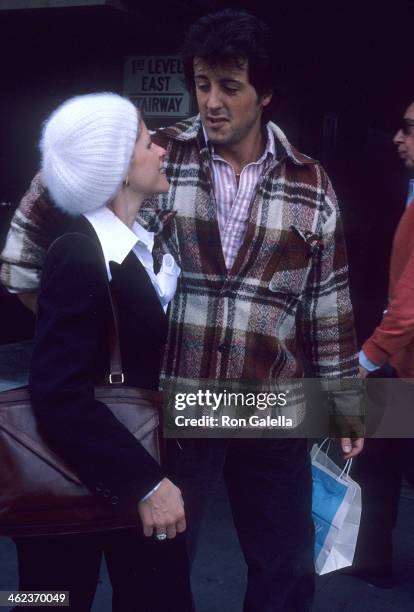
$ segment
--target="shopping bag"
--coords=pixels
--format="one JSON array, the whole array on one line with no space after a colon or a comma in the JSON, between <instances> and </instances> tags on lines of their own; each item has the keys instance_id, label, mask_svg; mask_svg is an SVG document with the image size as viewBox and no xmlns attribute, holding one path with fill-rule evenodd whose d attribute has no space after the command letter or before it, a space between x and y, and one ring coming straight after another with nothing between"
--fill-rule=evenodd
<instances>
[{"instance_id":1,"label":"shopping bag","mask_svg":"<svg viewBox=\"0 0 414 612\"><path fill-rule=\"evenodd\" d=\"M336 465L321 448L324 443L320 446L314 445L311 451L313 488L312 512L315 529L315 567L317 575L325 574L352 565L357 539L361 514L361 488L349 475L352 460L348 460L343 470Z\"/></svg>"}]
</instances>

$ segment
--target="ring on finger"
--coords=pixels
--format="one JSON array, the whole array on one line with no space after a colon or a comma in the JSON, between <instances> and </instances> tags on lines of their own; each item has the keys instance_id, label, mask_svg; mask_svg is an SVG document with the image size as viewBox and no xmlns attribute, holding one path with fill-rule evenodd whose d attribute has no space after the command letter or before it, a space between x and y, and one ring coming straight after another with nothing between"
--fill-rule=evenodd
<instances>
[{"instance_id":1,"label":"ring on finger","mask_svg":"<svg viewBox=\"0 0 414 612\"><path fill-rule=\"evenodd\" d=\"M158 541L164 541L167 537L167 536L166 532L158 532L160 533L156 533L155 536Z\"/></svg>"}]
</instances>

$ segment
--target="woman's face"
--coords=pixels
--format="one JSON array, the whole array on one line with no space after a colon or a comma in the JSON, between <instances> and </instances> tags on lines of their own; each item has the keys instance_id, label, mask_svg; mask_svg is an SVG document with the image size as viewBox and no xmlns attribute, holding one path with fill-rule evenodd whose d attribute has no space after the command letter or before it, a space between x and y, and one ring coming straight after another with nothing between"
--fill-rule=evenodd
<instances>
[{"instance_id":1,"label":"woman's face","mask_svg":"<svg viewBox=\"0 0 414 612\"><path fill-rule=\"evenodd\" d=\"M144 122L141 119L140 128L140 134L136 143L128 174L128 178L131 190L141 194L150 195L156 193L163 193L168 191L169 185L163 167L163 162L165 155L165 149L153 143Z\"/></svg>"}]
</instances>

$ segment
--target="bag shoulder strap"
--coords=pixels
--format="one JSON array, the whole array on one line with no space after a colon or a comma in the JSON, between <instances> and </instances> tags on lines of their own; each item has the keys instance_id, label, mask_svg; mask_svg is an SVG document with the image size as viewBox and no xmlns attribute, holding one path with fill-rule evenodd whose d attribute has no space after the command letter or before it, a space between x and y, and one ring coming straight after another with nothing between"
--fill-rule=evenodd
<instances>
[{"instance_id":1,"label":"bag shoulder strap","mask_svg":"<svg viewBox=\"0 0 414 612\"><path fill-rule=\"evenodd\" d=\"M108 335L109 341L109 347L110 363L108 379L109 384L123 384L125 380L123 372L119 335L119 320L117 304L109 283L107 276L106 267L101 246L99 242L86 234L79 232L69 232L70 235L80 235L90 240L99 247L104 268L104 272L107 285L107 290L112 315L109 322L109 331ZM60 236L53 241L49 248L50 249L63 238L69 234L67 233Z\"/></svg>"},{"instance_id":2,"label":"bag shoulder strap","mask_svg":"<svg viewBox=\"0 0 414 612\"><path fill-rule=\"evenodd\" d=\"M123 372L119 335L119 320L117 304L108 281L107 286L108 294L111 307L111 311L112 315L110 323L110 327L108 336L109 338L110 362L110 370L108 378L110 384L123 384L125 380Z\"/></svg>"}]
</instances>

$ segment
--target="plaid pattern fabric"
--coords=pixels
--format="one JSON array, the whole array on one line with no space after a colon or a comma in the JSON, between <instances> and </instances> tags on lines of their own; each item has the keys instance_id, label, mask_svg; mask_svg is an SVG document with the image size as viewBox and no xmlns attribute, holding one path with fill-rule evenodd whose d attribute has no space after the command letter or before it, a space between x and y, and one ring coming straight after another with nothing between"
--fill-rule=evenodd
<instances>
[{"instance_id":1,"label":"plaid pattern fabric","mask_svg":"<svg viewBox=\"0 0 414 612\"><path fill-rule=\"evenodd\" d=\"M153 252L158 259L166 252L171 252L182 270L176 295L170 307L170 326L163 368L163 380L182 381L205 379L230 379L271 382L279 378L301 377L303 373L302 353L308 362L313 375L320 377L356 376L357 360L352 311L349 295L346 251L336 198L328 178L319 163L295 151L277 125L268 124L275 139L276 157L260 178L251 207L251 213L245 237L231 270L227 271L223 255L211 180L208 150L203 137L200 120L196 117L158 131L154 138L167 148L166 168L171 187L169 192L146 202L140 217L150 230L159 232ZM2 258L1 280L11 291L35 291L39 283L39 273L47 247L67 220L56 209L52 209L37 176L14 216ZM163 215L170 221L163 226Z\"/></svg>"},{"instance_id":2,"label":"plaid pattern fabric","mask_svg":"<svg viewBox=\"0 0 414 612\"><path fill-rule=\"evenodd\" d=\"M32 181L13 217L4 248L0 258L2 265L0 269L0 281L11 293L36 292L39 287L42 267L46 252L51 243L62 233L67 226L70 218L56 208L52 206L42 183L40 174L36 174Z\"/></svg>"}]
</instances>

